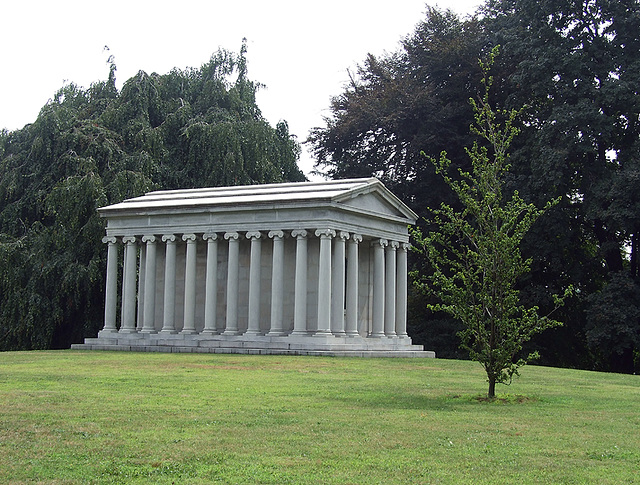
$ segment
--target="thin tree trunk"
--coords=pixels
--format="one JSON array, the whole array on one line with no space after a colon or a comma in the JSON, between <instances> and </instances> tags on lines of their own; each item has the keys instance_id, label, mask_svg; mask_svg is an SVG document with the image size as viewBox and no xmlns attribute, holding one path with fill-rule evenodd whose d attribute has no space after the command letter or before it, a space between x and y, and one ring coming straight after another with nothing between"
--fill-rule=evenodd
<instances>
[{"instance_id":1,"label":"thin tree trunk","mask_svg":"<svg viewBox=\"0 0 640 485\"><path fill-rule=\"evenodd\" d=\"M488 398L494 398L495 396L495 391L496 381L495 376L489 376L489 381Z\"/></svg>"},{"instance_id":2,"label":"thin tree trunk","mask_svg":"<svg viewBox=\"0 0 640 485\"><path fill-rule=\"evenodd\" d=\"M637 229L631 237L631 251L630 264L631 278L634 279L638 276L638 260L637 253L638 249L639 235Z\"/></svg>"}]
</instances>

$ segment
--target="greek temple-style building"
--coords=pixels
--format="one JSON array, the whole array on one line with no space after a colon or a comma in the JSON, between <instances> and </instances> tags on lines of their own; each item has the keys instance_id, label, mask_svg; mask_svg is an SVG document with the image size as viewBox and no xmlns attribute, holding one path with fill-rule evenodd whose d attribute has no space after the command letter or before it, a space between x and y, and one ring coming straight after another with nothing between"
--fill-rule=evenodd
<instances>
[{"instance_id":1,"label":"greek temple-style building","mask_svg":"<svg viewBox=\"0 0 640 485\"><path fill-rule=\"evenodd\" d=\"M72 347L78 349L275 354L433 357L407 335L407 252L409 248L408 225L415 223L418 216L375 178L332 181L158 191L99 209L100 215L106 219L107 264L104 327L97 336Z\"/></svg>"}]
</instances>

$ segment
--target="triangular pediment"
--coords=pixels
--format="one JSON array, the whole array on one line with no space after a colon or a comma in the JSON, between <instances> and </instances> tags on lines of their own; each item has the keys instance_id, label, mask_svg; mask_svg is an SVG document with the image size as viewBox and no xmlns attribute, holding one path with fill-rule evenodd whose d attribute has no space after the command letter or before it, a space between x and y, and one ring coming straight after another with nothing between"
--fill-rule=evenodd
<instances>
[{"instance_id":1,"label":"triangular pediment","mask_svg":"<svg viewBox=\"0 0 640 485\"><path fill-rule=\"evenodd\" d=\"M397 205L391 203L379 193L375 192L369 192L371 193L362 194L346 200L342 201L343 204L348 206L368 212L387 215L397 217L407 217L407 214L399 209Z\"/></svg>"}]
</instances>

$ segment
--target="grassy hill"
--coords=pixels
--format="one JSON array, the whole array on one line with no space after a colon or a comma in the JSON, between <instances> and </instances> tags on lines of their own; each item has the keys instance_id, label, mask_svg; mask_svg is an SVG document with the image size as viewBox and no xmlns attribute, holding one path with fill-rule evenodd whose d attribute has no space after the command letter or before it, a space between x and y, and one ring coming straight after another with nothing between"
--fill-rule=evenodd
<instances>
[{"instance_id":1,"label":"grassy hill","mask_svg":"<svg viewBox=\"0 0 640 485\"><path fill-rule=\"evenodd\" d=\"M498 387L504 399L489 403L477 398L487 390L482 369L473 362L429 359L365 359L230 355L161 354L62 351L0 353L0 483L157 483L161 484L234 483L306 484L310 483L395 484L523 483L612 484L640 482L640 377L528 366L511 387Z\"/></svg>"}]
</instances>

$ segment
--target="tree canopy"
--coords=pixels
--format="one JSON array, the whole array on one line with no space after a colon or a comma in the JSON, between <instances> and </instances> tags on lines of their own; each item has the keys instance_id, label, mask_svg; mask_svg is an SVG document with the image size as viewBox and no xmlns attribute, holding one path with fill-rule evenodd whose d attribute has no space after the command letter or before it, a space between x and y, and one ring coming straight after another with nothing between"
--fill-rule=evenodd
<instances>
[{"instance_id":1,"label":"tree canopy","mask_svg":"<svg viewBox=\"0 0 640 485\"><path fill-rule=\"evenodd\" d=\"M63 86L41 110L37 120L20 130L0 132L0 349L62 348L96 333L103 323L105 252L101 239L104 234L104 224L95 209L157 188L171 189L305 180L297 165L300 148L284 121L273 127L264 119L256 103L255 94L260 85L247 77L246 48L244 44L239 54L221 49L199 68L177 69L163 75L141 72L125 82L121 90L116 89L116 66L110 58L108 80L93 83L87 90L71 83Z\"/></svg>"},{"instance_id":2,"label":"tree canopy","mask_svg":"<svg viewBox=\"0 0 640 485\"><path fill-rule=\"evenodd\" d=\"M638 283L638 217L640 206L640 98L637 91L640 84L640 6L637 0L603 0L543 2L532 0L488 0L474 17L463 19L451 12L428 7L425 18L394 53L378 57L368 56L342 94L335 98L325 125L314 130L309 136L321 171L335 177L378 175L417 212L424 215L429 207L439 207L441 202L460 208L421 151L436 159L444 148L462 170L470 169L463 150L472 143L468 129L474 118L467 100L482 93L477 61L498 44L502 50L494 70L495 86L490 98L491 104L506 109L525 107L518 127L522 133L511 146L511 173L506 181L509 191L517 190L525 201L540 205L561 195L561 202L539 219L523 241L523 255L532 258L531 271L518 280L524 300L546 311L554 306L552 295L573 284L577 293L556 316L566 324L535 338L533 344L541 349L542 363L632 372L640 343L640 326L635 305ZM413 298L409 316L416 336L444 356L458 356L455 334L461 328L443 315L427 312L422 298ZM632 304L624 312L602 312L617 299ZM415 258L413 265L427 276L433 269L427 259Z\"/></svg>"},{"instance_id":3,"label":"tree canopy","mask_svg":"<svg viewBox=\"0 0 640 485\"><path fill-rule=\"evenodd\" d=\"M417 250L425 252L434 271L429 278L422 278L418 272L413 273L418 288L436 297L439 303L428 306L433 310L446 312L461 322L464 327L460 334L462 347L469 351L470 357L482 364L487 374L489 398L495 398L496 383L508 384L527 360L537 356L535 351L525 358L520 355L524 344L537 334L561 323L538 314L538 308L523 306L517 284L520 277L529 272L531 261L522 259L520 246L524 237L544 212L558 203L560 199L550 201L541 209L524 201L516 190L509 195L505 191L505 180L510 168L508 150L519 131L514 125L519 113L516 109L495 112L489 102L489 92L494 80L490 73L499 49L495 46L486 62L479 61L484 73L485 94L476 102L473 98L469 101L474 109L475 122L471 129L487 146L475 142L467 152L471 162L471 171L459 170L459 179L453 179L449 169L452 163L444 151L438 160L431 159L437 172L456 195L462 207L458 212L446 203L431 210L432 218L428 221L433 228L425 237L418 228L413 234ZM564 298L556 297L556 303L563 303Z\"/></svg>"}]
</instances>

